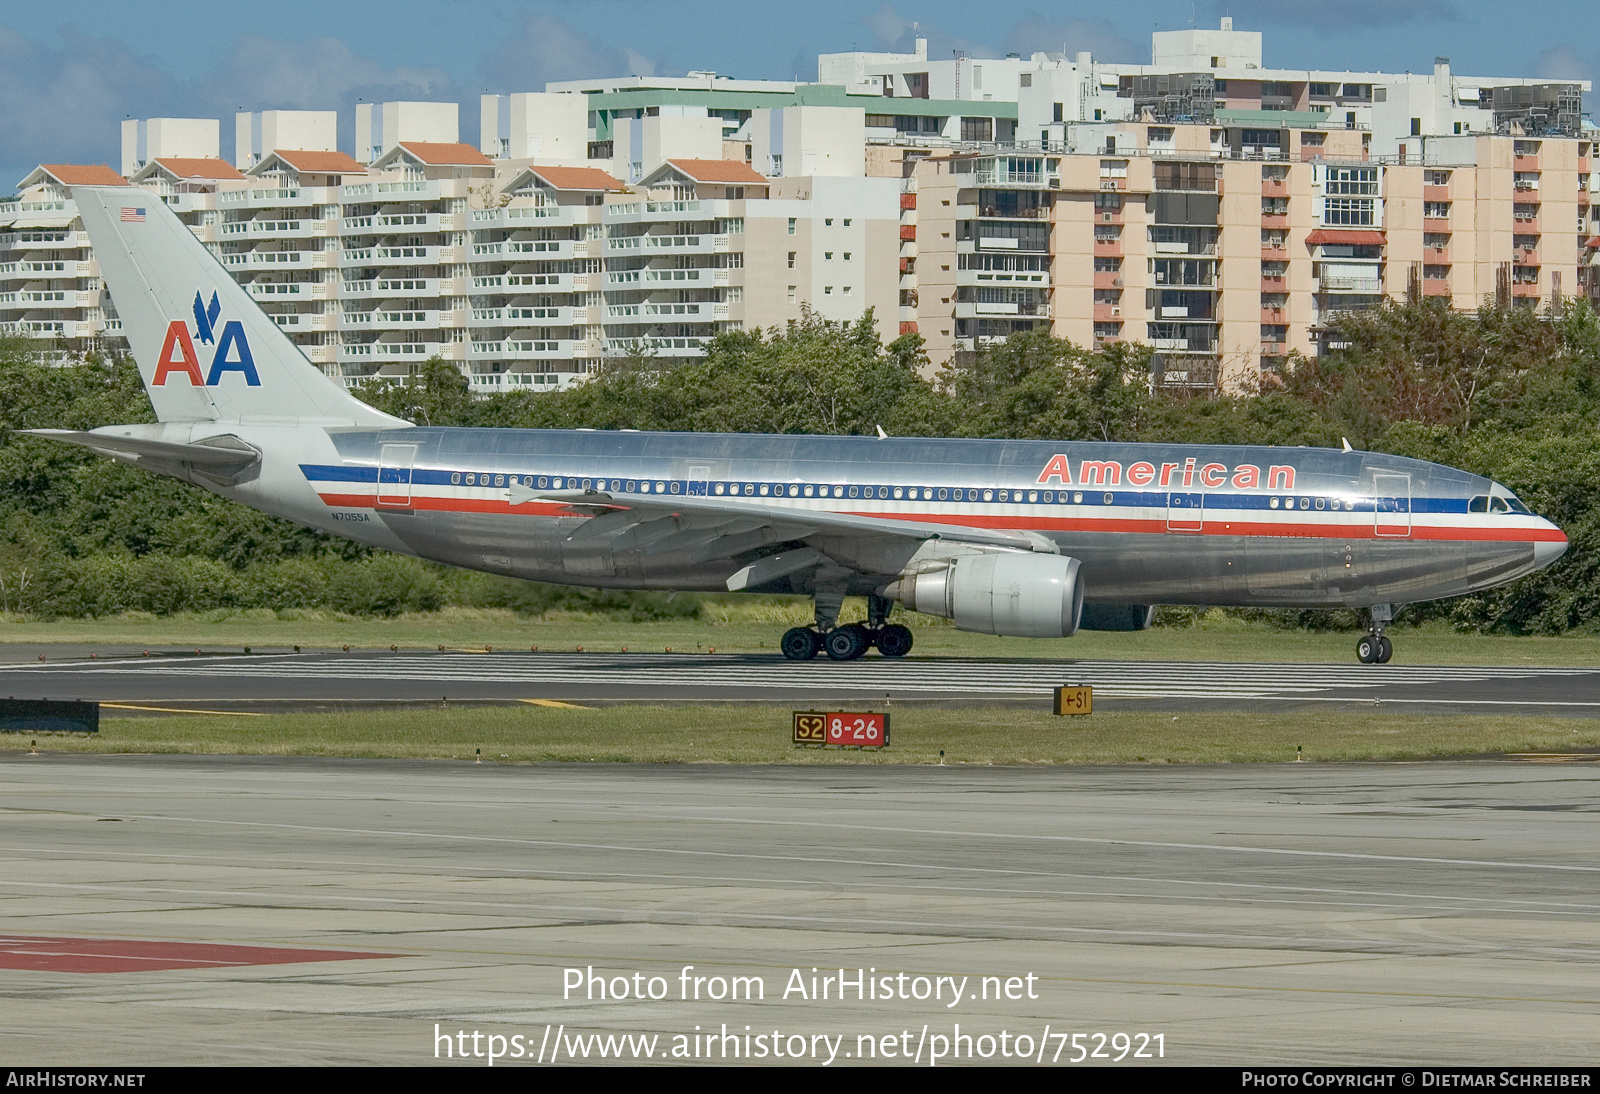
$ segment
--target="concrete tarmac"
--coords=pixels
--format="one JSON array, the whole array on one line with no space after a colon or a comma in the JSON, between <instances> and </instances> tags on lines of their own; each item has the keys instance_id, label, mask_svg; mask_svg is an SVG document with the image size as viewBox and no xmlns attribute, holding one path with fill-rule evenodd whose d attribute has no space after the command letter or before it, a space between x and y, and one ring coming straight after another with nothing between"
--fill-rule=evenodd
<instances>
[{"instance_id":1,"label":"concrete tarmac","mask_svg":"<svg viewBox=\"0 0 1600 1094\"><path fill-rule=\"evenodd\" d=\"M431 1063L460 1044L472 1052L474 1030L549 1056L550 1041L600 1060L590 1033L655 1034L653 1061L679 1047L720 1058L734 1042L692 1040L707 1031L766 1038L740 1047L812 1051L817 1034L837 1039L834 1066L943 1049L1015 1064L1020 1033L1035 1063L1073 1059L1072 1034L1128 1035L1169 1064L1591 1064L1600 1035L1600 765L1461 762L1039 769L530 766L258 758L11 755L0 758L0 908L0 1053L11 1064ZM564 998L567 969L590 970L615 987L659 983L661 1000ZM894 998L808 998L816 977L870 968ZM735 976L761 979L764 999L706 997ZM290 953L267 965L238 946L345 952L349 960ZM148 971L69 971L143 961ZM187 968L175 943L206 943ZM969 978L957 1005L942 977ZM898 998L939 985L940 999Z\"/></svg>"}]
</instances>

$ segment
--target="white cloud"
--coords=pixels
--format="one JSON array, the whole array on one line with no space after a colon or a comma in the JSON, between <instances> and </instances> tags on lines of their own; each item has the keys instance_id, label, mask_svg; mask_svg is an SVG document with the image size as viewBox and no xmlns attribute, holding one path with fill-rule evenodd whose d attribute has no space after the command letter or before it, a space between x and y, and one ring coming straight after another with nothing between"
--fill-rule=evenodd
<instances>
[{"instance_id":1,"label":"white cloud","mask_svg":"<svg viewBox=\"0 0 1600 1094\"><path fill-rule=\"evenodd\" d=\"M359 97L371 101L386 99L448 99L458 93L452 78L441 68L389 68L355 53L339 39L320 37L296 42L251 35L237 39L221 67L201 78L197 97L225 115L237 109L326 109L342 107Z\"/></svg>"},{"instance_id":2,"label":"white cloud","mask_svg":"<svg viewBox=\"0 0 1600 1094\"><path fill-rule=\"evenodd\" d=\"M1031 11L1014 25L1007 39L1007 49L1019 53L1025 58L1036 52L1063 52L1069 57L1080 51L1089 51L1097 61L1132 63L1148 63L1148 49L1123 36L1108 19L1053 19Z\"/></svg>"},{"instance_id":3,"label":"white cloud","mask_svg":"<svg viewBox=\"0 0 1600 1094\"><path fill-rule=\"evenodd\" d=\"M1421 21L1455 21L1460 18L1455 6L1450 0L1343 0L1335 5L1322 0L1213 0L1209 6L1214 16L1233 15L1237 30L1251 29L1261 24L1310 26L1336 32L1360 32L1374 27Z\"/></svg>"},{"instance_id":4,"label":"white cloud","mask_svg":"<svg viewBox=\"0 0 1600 1094\"><path fill-rule=\"evenodd\" d=\"M1571 46L1564 45L1544 50L1538 58L1537 67L1540 76L1560 80L1592 80L1599 66L1600 56L1584 56Z\"/></svg>"},{"instance_id":5,"label":"white cloud","mask_svg":"<svg viewBox=\"0 0 1600 1094\"><path fill-rule=\"evenodd\" d=\"M481 60L480 69L485 80L497 92L542 91L546 82L598 77L657 74L657 62L633 50L600 45L566 22L544 15L528 17L519 32L511 35Z\"/></svg>"}]
</instances>

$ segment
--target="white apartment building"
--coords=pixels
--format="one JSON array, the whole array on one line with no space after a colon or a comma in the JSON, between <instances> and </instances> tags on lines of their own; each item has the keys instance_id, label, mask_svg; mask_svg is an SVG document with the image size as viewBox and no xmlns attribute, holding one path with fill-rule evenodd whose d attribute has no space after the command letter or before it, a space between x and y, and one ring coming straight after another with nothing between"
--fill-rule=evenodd
<instances>
[{"instance_id":1,"label":"white apartment building","mask_svg":"<svg viewBox=\"0 0 1600 1094\"><path fill-rule=\"evenodd\" d=\"M1582 128L1581 93L1591 90L1589 81L1559 82L1541 78L1455 75L1447 58L1437 58L1430 73L1396 73L1270 68L1264 64L1262 34L1234 29L1232 19L1224 17L1218 29L1191 29L1152 33L1152 65L1101 62L1085 51L1072 57L1048 52L992 58L957 57L931 61L921 38L912 54L852 52L819 56L819 83L841 84L851 95L877 94L890 99L943 99L1015 102L1018 109L1015 136L992 139L1063 147L1072 143L1075 124L1132 120L1201 124L1262 112L1322 115L1295 121L1299 125L1334 124L1371 133L1371 153L1387 156L1416 152L1416 138L1494 132L1557 132L1576 137Z\"/></svg>"},{"instance_id":2,"label":"white apartment building","mask_svg":"<svg viewBox=\"0 0 1600 1094\"><path fill-rule=\"evenodd\" d=\"M495 163L467 144L406 141L399 144L372 163L369 180L344 185L341 190L339 356L342 375L348 383L372 376L405 376L427 358L438 356L467 371L470 284L469 203L475 192L485 201L494 199Z\"/></svg>"},{"instance_id":3,"label":"white apartment building","mask_svg":"<svg viewBox=\"0 0 1600 1094\"><path fill-rule=\"evenodd\" d=\"M241 172L256 166L275 150L286 149L310 152L333 152L337 150L337 111L309 111L267 110L250 112L237 112L235 120L235 149L234 164Z\"/></svg>"},{"instance_id":4,"label":"white apartment building","mask_svg":"<svg viewBox=\"0 0 1600 1094\"><path fill-rule=\"evenodd\" d=\"M518 388L553 389L595 370L604 355L604 205L609 196L624 189L616 179L602 171L587 167L532 166L515 170L495 192L479 195L471 212L470 381L474 390L488 392Z\"/></svg>"},{"instance_id":5,"label":"white apartment building","mask_svg":"<svg viewBox=\"0 0 1600 1094\"><path fill-rule=\"evenodd\" d=\"M106 335L116 335L120 327L101 279L100 271L69 190L73 185L126 185L126 181L107 165L44 164L20 181L18 196L0 202L0 333L37 338L73 356L103 349ZM130 197L130 208L138 208L143 200Z\"/></svg>"},{"instance_id":6,"label":"white apartment building","mask_svg":"<svg viewBox=\"0 0 1600 1094\"><path fill-rule=\"evenodd\" d=\"M217 158L220 146L220 121L213 119L181 118L153 118L149 119L129 119L121 122L121 175L130 178L156 158L167 157L203 159Z\"/></svg>"}]
</instances>

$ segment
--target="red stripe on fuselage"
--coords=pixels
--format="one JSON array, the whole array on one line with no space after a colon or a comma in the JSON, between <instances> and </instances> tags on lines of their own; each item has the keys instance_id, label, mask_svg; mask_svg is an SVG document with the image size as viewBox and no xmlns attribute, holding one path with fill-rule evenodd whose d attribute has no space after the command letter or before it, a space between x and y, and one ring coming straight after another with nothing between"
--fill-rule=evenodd
<instances>
[{"instance_id":1,"label":"red stripe on fuselage","mask_svg":"<svg viewBox=\"0 0 1600 1094\"><path fill-rule=\"evenodd\" d=\"M1255 538L1294 538L1528 542L1566 542L1567 537L1557 528L1540 528L1412 524L1409 534L1378 535L1371 519L1363 523L1267 522L1205 518L1200 530L1169 529L1164 518L1069 518L943 513L890 513L867 511L819 510L852 516L987 529L1101 533L1124 533L1203 536L1245 536ZM588 517L560 502L528 502L514 506L503 500L414 496L408 504L376 506L372 494L323 494L318 494L329 507L383 510L400 509L527 516ZM794 519L803 521L808 510L796 509ZM627 508L626 502L616 502L618 508Z\"/></svg>"}]
</instances>

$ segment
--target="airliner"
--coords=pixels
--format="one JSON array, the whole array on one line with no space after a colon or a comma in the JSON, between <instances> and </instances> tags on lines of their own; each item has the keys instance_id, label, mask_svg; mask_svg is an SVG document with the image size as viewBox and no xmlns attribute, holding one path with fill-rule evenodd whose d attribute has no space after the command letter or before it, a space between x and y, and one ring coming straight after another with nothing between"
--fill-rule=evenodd
<instances>
[{"instance_id":1,"label":"airliner","mask_svg":"<svg viewBox=\"0 0 1600 1094\"><path fill-rule=\"evenodd\" d=\"M317 369L161 201L124 187L75 187L73 192L159 422L79 431L28 430L190 483L256 509L372 547L517 578L589 587L809 595L815 625L790 629L779 644L788 659L904 657L914 645L910 628L888 620L893 606L948 619L965 631L1028 637L1068 637L1080 629L1135 630L1150 626L1155 604L1359 609L1371 625L1356 645L1360 662L1386 664L1394 647L1384 632L1399 605L1476 592L1523 576L1560 558L1568 539L1498 482L1434 463L1350 449L978 439L469 428L422 427L367 406ZM866 597L866 622L839 625L844 597Z\"/></svg>"}]
</instances>

